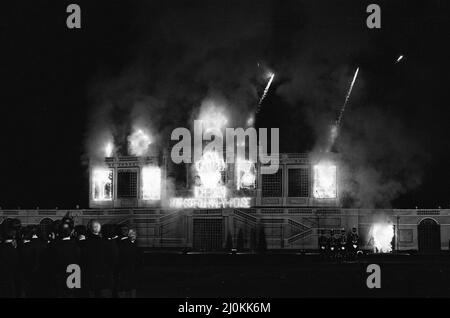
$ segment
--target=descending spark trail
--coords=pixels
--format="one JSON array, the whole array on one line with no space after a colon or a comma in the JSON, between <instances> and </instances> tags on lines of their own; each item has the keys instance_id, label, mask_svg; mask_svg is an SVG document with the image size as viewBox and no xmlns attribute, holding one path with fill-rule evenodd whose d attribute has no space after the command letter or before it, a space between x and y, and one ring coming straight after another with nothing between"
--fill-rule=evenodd
<instances>
[{"instance_id":1,"label":"descending spark trail","mask_svg":"<svg viewBox=\"0 0 450 318\"><path fill-rule=\"evenodd\" d=\"M259 112L261 105L268 92L275 75L274 73L270 73L269 81L268 82L265 88L262 96L259 101L257 108L257 113Z\"/></svg>"},{"instance_id":2,"label":"descending spark trail","mask_svg":"<svg viewBox=\"0 0 450 318\"><path fill-rule=\"evenodd\" d=\"M327 152L330 151L331 147L333 146L334 142L338 135L339 131L340 124L348 102L354 85L359 71L359 67L357 67L348 91L343 105L340 111L338 118L335 123L331 128L330 133L329 142L328 146L326 150Z\"/></svg>"},{"instance_id":3,"label":"descending spark trail","mask_svg":"<svg viewBox=\"0 0 450 318\"><path fill-rule=\"evenodd\" d=\"M336 126L339 127L344 113L353 88L355 82L359 71L359 66L356 70L354 75L349 89L346 96L345 101L341 109L338 119L336 123Z\"/></svg>"}]
</instances>

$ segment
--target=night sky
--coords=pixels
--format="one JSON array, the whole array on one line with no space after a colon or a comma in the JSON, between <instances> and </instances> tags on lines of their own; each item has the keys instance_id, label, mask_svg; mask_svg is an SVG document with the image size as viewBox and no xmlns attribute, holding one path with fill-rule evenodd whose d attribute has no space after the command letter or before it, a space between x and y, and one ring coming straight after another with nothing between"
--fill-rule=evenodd
<instances>
[{"instance_id":1,"label":"night sky","mask_svg":"<svg viewBox=\"0 0 450 318\"><path fill-rule=\"evenodd\" d=\"M368 186L395 195L374 199L374 206L389 204L397 208L450 206L450 116L448 99L450 7L446 1L375 1L382 9L382 28L369 30L365 24L368 1L303 1L297 0L267 1L75 1L82 9L82 30L69 30L66 26L66 7L71 1L36 1L2 3L0 23L2 85L0 91L1 150L0 203L1 208L68 208L88 206L88 178L86 162L92 130L104 124L103 113L117 127L115 134L126 131L136 103L149 103L148 116L162 136L174 127L187 126L191 113L207 96L218 94L227 99L236 111L253 110L265 83L257 66L258 62L276 73L276 78L257 118L257 127L280 127L281 152L298 152L314 150L326 133L328 125L337 115L354 71L359 65L360 74L343 121L342 134L335 148L359 174L358 183L370 179ZM395 63L401 53L405 59Z\"/></svg>"}]
</instances>

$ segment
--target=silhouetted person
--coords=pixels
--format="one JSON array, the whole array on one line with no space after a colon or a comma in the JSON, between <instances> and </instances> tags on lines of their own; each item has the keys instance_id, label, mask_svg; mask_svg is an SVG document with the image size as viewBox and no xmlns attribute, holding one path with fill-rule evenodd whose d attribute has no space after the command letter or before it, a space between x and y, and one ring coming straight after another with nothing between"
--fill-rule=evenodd
<instances>
[{"instance_id":1,"label":"silhouetted person","mask_svg":"<svg viewBox=\"0 0 450 318\"><path fill-rule=\"evenodd\" d=\"M5 229L4 238L3 242L0 245L0 297L16 297L18 292L17 289L17 281L19 261L19 257L17 249L17 245L15 239L16 235L16 231L12 228Z\"/></svg>"},{"instance_id":2,"label":"silhouetted person","mask_svg":"<svg viewBox=\"0 0 450 318\"><path fill-rule=\"evenodd\" d=\"M322 253L326 252L328 248L328 242L327 237L323 234L322 233L319 237L319 248L321 252Z\"/></svg>"},{"instance_id":3,"label":"silhouetted person","mask_svg":"<svg viewBox=\"0 0 450 318\"><path fill-rule=\"evenodd\" d=\"M105 248L106 246L105 241L101 236L101 224L97 221L91 221L89 225L89 235L86 244L86 268L83 273L87 274L89 297L99 297L106 298L112 296L112 291L109 289L107 273L107 269L108 265L106 264L107 258L107 254Z\"/></svg>"},{"instance_id":4,"label":"silhouetted person","mask_svg":"<svg viewBox=\"0 0 450 318\"><path fill-rule=\"evenodd\" d=\"M21 232L22 228L21 221L18 219L12 219L10 225L10 226L15 232L15 236L14 238L16 242L17 243L21 241Z\"/></svg>"},{"instance_id":5,"label":"silhouetted person","mask_svg":"<svg viewBox=\"0 0 450 318\"><path fill-rule=\"evenodd\" d=\"M105 265L106 285L106 289L112 293L115 288L115 275L117 270L118 256L119 252L116 238L117 237L114 225L110 224L104 225L102 230L105 248Z\"/></svg>"},{"instance_id":6,"label":"silhouetted person","mask_svg":"<svg viewBox=\"0 0 450 318\"><path fill-rule=\"evenodd\" d=\"M51 242L51 228L50 224L41 224L36 228L37 235L33 235L31 243L34 245L37 251L38 262L37 265L36 282L34 292L36 297L48 297L52 296L50 292L51 291L49 282L51 278L51 263L49 247Z\"/></svg>"},{"instance_id":7,"label":"silhouetted person","mask_svg":"<svg viewBox=\"0 0 450 318\"><path fill-rule=\"evenodd\" d=\"M31 230L31 240L30 245L33 252L33 266L30 266L30 286L29 294L27 294L27 297L40 297L44 296L43 291L43 286L47 283L43 280L44 276L42 274L44 271L44 260L45 252L47 247L47 243L42 237L41 229L34 225Z\"/></svg>"},{"instance_id":8,"label":"silhouetted person","mask_svg":"<svg viewBox=\"0 0 450 318\"><path fill-rule=\"evenodd\" d=\"M349 244L359 244L359 236L356 228L354 226L348 236L347 240Z\"/></svg>"},{"instance_id":9,"label":"silhouetted person","mask_svg":"<svg viewBox=\"0 0 450 318\"><path fill-rule=\"evenodd\" d=\"M74 222L73 218L68 216L64 216L61 220L61 223L66 224L68 224L71 229L74 229Z\"/></svg>"},{"instance_id":10,"label":"silhouetted person","mask_svg":"<svg viewBox=\"0 0 450 318\"><path fill-rule=\"evenodd\" d=\"M87 229L85 225L78 225L74 227L74 235L79 242L85 242L87 237Z\"/></svg>"},{"instance_id":11,"label":"silhouetted person","mask_svg":"<svg viewBox=\"0 0 450 318\"><path fill-rule=\"evenodd\" d=\"M20 275L20 297L30 297L33 278L33 275L37 266L37 262L35 252L31 243L32 238L33 234L33 229L30 225L22 229L22 241L18 249L19 253Z\"/></svg>"},{"instance_id":12,"label":"silhouetted person","mask_svg":"<svg viewBox=\"0 0 450 318\"><path fill-rule=\"evenodd\" d=\"M130 228L128 235L131 243L133 254L135 265L135 269L132 276L132 284L131 297L134 298L136 297L136 291L138 283L138 279L140 276L140 274L142 266L142 257L140 249L137 242L137 233L135 229L134 228Z\"/></svg>"},{"instance_id":13,"label":"silhouetted person","mask_svg":"<svg viewBox=\"0 0 450 318\"><path fill-rule=\"evenodd\" d=\"M51 247L52 272L53 276L52 282L55 289L55 296L62 298L69 298L76 297L77 289L70 289L67 285L67 279L70 274L67 271L68 266L73 264L80 265L80 249L75 240L71 240L72 229L71 224L66 222L61 222L58 234L58 238Z\"/></svg>"},{"instance_id":14,"label":"silhouetted person","mask_svg":"<svg viewBox=\"0 0 450 318\"><path fill-rule=\"evenodd\" d=\"M50 228L51 230L49 238L50 241L53 241L57 239L59 235L59 231L60 225L62 222L62 220L56 220L54 221L53 221Z\"/></svg>"},{"instance_id":15,"label":"silhouetted person","mask_svg":"<svg viewBox=\"0 0 450 318\"><path fill-rule=\"evenodd\" d=\"M133 266L127 261L130 259L131 251L131 246L130 241L128 236L129 228L125 225L121 225L119 229L118 248L119 253L118 256L118 264L116 274L116 289L118 297L123 298L128 298L131 296L130 277L134 266Z\"/></svg>"},{"instance_id":16,"label":"silhouetted person","mask_svg":"<svg viewBox=\"0 0 450 318\"><path fill-rule=\"evenodd\" d=\"M136 241L136 232L124 225L120 227L120 234L118 243L119 249L119 258L117 276L117 293L119 298L131 298L136 296L137 279L139 275L140 266L141 262L139 250Z\"/></svg>"},{"instance_id":17,"label":"silhouetted person","mask_svg":"<svg viewBox=\"0 0 450 318\"><path fill-rule=\"evenodd\" d=\"M86 226L82 225L77 225L74 229L74 235L76 239L77 244L80 249L80 257L81 279L81 287L78 291L78 297L84 298L89 297L88 286L88 277L86 269L87 267L87 230Z\"/></svg>"}]
</instances>

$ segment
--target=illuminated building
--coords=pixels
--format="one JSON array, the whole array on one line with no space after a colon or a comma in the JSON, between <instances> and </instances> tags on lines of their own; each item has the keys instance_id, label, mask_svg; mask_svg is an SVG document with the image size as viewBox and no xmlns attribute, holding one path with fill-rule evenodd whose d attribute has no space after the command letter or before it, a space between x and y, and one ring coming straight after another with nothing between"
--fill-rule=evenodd
<instances>
[{"instance_id":1,"label":"illuminated building","mask_svg":"<svg viewBox=\"0 0 450 318\"><path fill-rule=\"evenodd\" d=\"M74 216L76 224L85 224L93 217L104 223L131 223L137 229L139 244L149 248L184 248L196 250L223 250L228 236L236 247L240 232L245 250L254 250L263 231L267 249L318 250L318 236L329 229L350 231L354 226L358 230L363 248L371 252L376 248L385 252L401 250L418 250L422 252L430 252L447 249L450 238L450 209L349 209L340 207L339 186L339 158L327 157L320 160L312 159L306 154L280 154L278 173L263 175L259 173L259 163L253 166L242 160L235 163L224 163L212 155L204 165L185 165L183 174L185 179L184 185L175 189L169 187L165 177L172 176L173 165L168 164L167 155L143 156L107 157L102 164L91 167L90 174L89 209L61 210L0 210L0 221L9 218L20 218L23 224L34 224L61 217L68 213ZM175 199L184 200L178 206L169 204Z\"/></svg>"}]
</instances>

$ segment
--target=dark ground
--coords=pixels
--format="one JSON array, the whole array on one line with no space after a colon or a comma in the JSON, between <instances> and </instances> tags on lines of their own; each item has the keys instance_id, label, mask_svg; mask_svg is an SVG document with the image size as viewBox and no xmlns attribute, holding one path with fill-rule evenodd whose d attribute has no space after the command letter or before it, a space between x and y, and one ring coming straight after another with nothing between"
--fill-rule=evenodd
<instances>
[{"instance_id":1,"label":"dark ground","mask_svg":"<svg viewBox=\"0 0 450 318\"><path fill-rule=\"evenodd\" d=\"M325 261L314 255L282 254L253 255L249 254L234 255L217 254L193 254L145 253L145 268L140 282L141 286L138 292L138 297L284 297L288 298L301 297L450 297L450 255L430 256L408 255L368 255L356 262L335 263L330 261ZM375 290L366 288L366 280L369 275L366 271L368 264L378 264L381 268L381 289Z\"/></svg>"}]
</instances>

